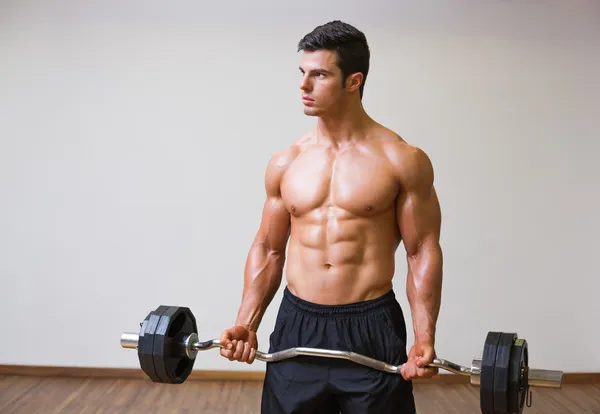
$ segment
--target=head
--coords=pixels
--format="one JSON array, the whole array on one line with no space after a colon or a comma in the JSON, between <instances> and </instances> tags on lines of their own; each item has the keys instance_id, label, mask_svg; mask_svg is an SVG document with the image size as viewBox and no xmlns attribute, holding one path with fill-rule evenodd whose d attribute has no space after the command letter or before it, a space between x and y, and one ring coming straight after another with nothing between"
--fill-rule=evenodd
<instances>
[{"instance_id":1,"label":"head","mask_svg":"<svg viewBox=\"0 0 600 414\"><path fill-rule=\"evenodd\" d=\"M351 100L361 101L364 93L364 86L369 71L370 51L364 34L353 26L340 21L332 21L316 28L302 38L298 44L298 51L303 51L300 69L302 76L300 87L304 96L314 99L314 102L305 102L305 112L314 114L333 108L338 107Z\"/></svg>"}]
</instances>

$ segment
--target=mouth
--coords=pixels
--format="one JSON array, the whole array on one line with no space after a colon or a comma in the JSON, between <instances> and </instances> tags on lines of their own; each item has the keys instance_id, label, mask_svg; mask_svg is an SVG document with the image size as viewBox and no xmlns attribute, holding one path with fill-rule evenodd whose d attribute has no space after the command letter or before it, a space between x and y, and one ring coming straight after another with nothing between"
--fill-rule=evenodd
<instances>
[{"instance_id":1,"label":"mouth","mask_svg":"<svg viewBox=\"0 0 600 414\"><path fill-rule=\"evenodd\" d=\"M313 103L314 101L314 100L305 96L302 96L302 102L306 104Z\"/></svg>"}]
</instances>

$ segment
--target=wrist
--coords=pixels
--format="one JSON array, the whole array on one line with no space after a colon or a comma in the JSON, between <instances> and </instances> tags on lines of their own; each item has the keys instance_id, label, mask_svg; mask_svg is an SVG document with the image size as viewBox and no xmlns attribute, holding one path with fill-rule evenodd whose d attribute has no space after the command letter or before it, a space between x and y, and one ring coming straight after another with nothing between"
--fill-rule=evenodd
<instances>
[{"instance_id":1,"label":"wrist","mask_svg":"<svg viewBox=\"0 0 600 414\"><path fill-rule=\"evenodd\" d=\"M415 332L414 340L416 344L417 343L430 344L432 347L435 343L435 334L431 333L419 333Z\"/></svg>"},{"instance_id":2,"label":"wrist","mask_svg":"<svg viewBox=\"0 0 600 414\"><path fill-rule=\"evenodd\" d=\"M262 317L259 312L254 311L247 315L246 312L240 312L237 317L235 321L235 325L243 327L249 331L256 332L260 323Z\"/></svg>"},{"instance_id":3,"label":"wrist","mask_svg":"<svg viewBox=\"0 0 600 414\"><path fill-rule=\"evenodd\" d=\"M257 331L257 328L252 325L251 323L239 321L234 322L234 326L239 326L244 328L248 330L248 331L255 332Z\"/></svg>"}]
</instances>

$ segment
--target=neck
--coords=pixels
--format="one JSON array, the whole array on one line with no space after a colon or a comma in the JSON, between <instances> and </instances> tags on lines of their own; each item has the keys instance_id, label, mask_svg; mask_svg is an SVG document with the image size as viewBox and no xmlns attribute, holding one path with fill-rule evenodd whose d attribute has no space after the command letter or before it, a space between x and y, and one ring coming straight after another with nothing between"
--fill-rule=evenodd
<instances>
[{"instance_id":1,"label":"neck","mask_svg":"<svg viewBox=\"0 0 600 414\"><path fill-rule=\"evenodd\" d=\"M335 147L345 144L356 142L364 138L366 129L373 121L366 112L360 102L356 103L349 103L341 107L334 113L319 117L317 125L317 134L319 138L329 141Z\"/></svg>"}]
</instances>

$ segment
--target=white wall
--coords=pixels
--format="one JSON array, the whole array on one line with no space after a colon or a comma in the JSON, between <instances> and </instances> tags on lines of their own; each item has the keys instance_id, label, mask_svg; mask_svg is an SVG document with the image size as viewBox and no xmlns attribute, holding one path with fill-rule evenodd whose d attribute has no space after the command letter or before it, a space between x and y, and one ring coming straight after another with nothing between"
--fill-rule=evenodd
<instances>
[{"instance_id":1,"label":"white wall","mask_svg":"<svg viewBox=\"0 0 600 414\"><path fill-rule=\"evenodd\" d=\"M316 25L339 17L366 32L372 49L372 70L366 85L365 106L371 115L429 153L433 161L444 217L442 242L445 254L445 279L437 349L440 356L466 365L479 356L488 330L516 331L530 342L531 366L569 371L600 371L599 341L600 233L599 137L600 93L600 11L593 1L443 1L383 3L301 2L286 6L274 2L203 4L189 1L83 2L4 1L0 6L0 332L0 363L108 367L138 367L135 352L119 348L120 333L136 329L147 312L161 304L189 305L196 314L201 339L215 338L234 321L241 294L244 262L259 221L264 194L264 166L272 153L286 146L315 122L303 115L299 99L296 42ZM230 363L211 350L195 365L199 369L263 370L265 365ZM258 331L260 348L265 350L281 295L281 289ZM410 321L404 289L406 266L401 247L395 289Z\"/></svg>"}]
</instances>

